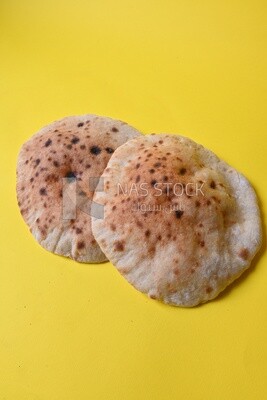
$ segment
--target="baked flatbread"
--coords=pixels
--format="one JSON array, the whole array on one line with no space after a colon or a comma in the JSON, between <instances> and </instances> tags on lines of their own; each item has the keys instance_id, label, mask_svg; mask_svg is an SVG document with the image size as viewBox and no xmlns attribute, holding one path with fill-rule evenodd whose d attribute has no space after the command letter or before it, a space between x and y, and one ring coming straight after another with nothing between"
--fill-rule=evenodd
<instances>
[{"instance_id":1,"label":"baked flatbread","mask_svg":"<svg viewBox=\"0 0 267 400\"><path fill-rule=\"evenodd\" d=\"M125 278L136 288L150 297L173 305L190 307L214 298L228 285L248 268L261 243L261 230L260 215L255 192L246 178L219 158L209 150L187 138L181 136L160 134L143 136L129 141L114 152L102 176L104 180L104 191L95 191L94 202L104 206L104 219L93 218L92 226L94 235L102 250Z\"/></svg>"},{"instance_id":2,"label":"baked flatbread","mask_svg":"<svg viewBox=\"0 0 267 400\"><path fill-rule=\"evenodd\" d=\"M137 130L123 122L104 117L92 115L66 117L43 128L22 146L18 159L17 170L17 197L21 213L36 240L46 249L52 252L69 257L82 262L101 262L107 259L99 247L92 234L91 227L91 203L97 180L102 173L115 149L127 141L140 135Z\"/></svg>"}]
</instances>

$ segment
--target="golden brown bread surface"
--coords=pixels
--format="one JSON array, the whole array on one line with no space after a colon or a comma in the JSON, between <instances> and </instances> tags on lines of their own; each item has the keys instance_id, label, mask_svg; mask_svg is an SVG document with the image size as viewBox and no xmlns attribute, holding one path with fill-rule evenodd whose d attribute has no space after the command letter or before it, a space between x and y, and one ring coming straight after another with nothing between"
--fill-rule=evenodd
<instances>
[{"instance_id":1,"label":"golden brown bread surface","mask_svg":"<svg viewBox=\"0 0 267 400\"><path fill-rule=\"evenodd\" d=\"M177 306L194 306L215 297L247 268L261 243L261 229L259 209L254 191L245 177L216 156L209 150L187 138L181 136L164 134L143 136L129 141L114 152L102 176L105 182L104 191L95 192L94 201L105 207L105 219L93 219L92 227L94 235L102 250L125 278L134 286L151 297Z\"/></svg>"},{"instance_id":2,"label":"golden brown bread surface","mask_svg":"<svg viewBox=\"0 0 267 400\"><path fill-rule=\"evenodd\" d=\"M92 234L91 225L90 206L94 190L89 183L89 178L100 177L109 159L116 148L128 140L140 135L138 131L125 123L109 118L92 115L83 115L64 118L43 128L22 146L18 159L17 170L17 197L21 213L25 221L29 226L33 235L44 248L55 253L69 257L82 262L100 262L107 259L99 247ZM63 214L63 189L67 191L66 197L64 192L65 209ZM73 209L73 204L77 200L77 207Z\"/></svg>"}]
</instances>

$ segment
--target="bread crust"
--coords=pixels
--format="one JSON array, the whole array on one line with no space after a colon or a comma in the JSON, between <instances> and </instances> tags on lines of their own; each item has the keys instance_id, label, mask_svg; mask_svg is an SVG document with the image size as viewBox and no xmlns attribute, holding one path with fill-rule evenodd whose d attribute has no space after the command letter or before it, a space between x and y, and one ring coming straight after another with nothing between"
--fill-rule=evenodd
<instances>
[{"instance_id":1,"label":"bread crust","mask_svg":"<svg viewBox=\"0 0 267 400\"><path fill-rule=\"evenodd\" d=\"M259 207L255 193L251 185L244 176L219 158L211 151L183 136L159 134L160 135L148 135L131 140L115 151L102 175L105 183L105 191L94 193L94 201L105 207L105 219L93 219L92 226L94 235L102 250L125 278L136 288L151 297L172 305L191 307L215 298L228 285L241 275L249 266L253 257L260 248L262 232ZM180 195L173 191L156 196L156 189L165 188L167 183L179 183ZM140 190L125 193L125 187L139 186L147 184L148 194L144 196ZM203 182L202 193L189 193ZM124 188L124 192L119 194L118 185ZM137 207L140 203L145 205L142 209Z\"/></svg>"},{"instance_id":2,"label":"bread crust","mask_svg":"<svg viewBox=\"0 0 267 400\"><path fill-rule=\"evenodd\" d=\"M88 114L89 115L66 117L43 128L22 146L18 157L17 170L17 198L21 213L36 240L46 249L54 253L75 259L81 262L102 262L107 260L94 238L92 233L90 209L94 190L90 185L90 178L96 178L100 176L105 168L114 150L128 140L140 135L139 131L123 122L104 117Z\"/></svg>"}]
</instances>

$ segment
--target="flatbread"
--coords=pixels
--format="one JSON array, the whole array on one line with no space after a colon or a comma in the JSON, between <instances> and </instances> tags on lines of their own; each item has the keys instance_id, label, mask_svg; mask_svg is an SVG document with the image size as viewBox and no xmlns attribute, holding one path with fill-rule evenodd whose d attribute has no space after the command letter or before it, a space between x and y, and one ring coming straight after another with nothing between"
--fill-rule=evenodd
<instances>
[{"instance_id":1,"label":"flatbread","mask_svg":"<svg viewBox=\"0 0 267 400\"><path fill-rule=\"evenodd\" d=\"M36 240L46 249L54 253L72 258L81 262L101 262L107 260L94 238L91 229L91 203L97 180L101 175L115 149L127 141L140 135L138 131L124 122L94 115L84 115L68 117L53 123L43 128L21 147L17 165L17 197L21 213Z\"/></svg>"},{"instance_id":2,"label":"flatbread","mask_svg":"<svg viewBox=\"0 0 267 400\"><path fill-rule=\"evenodd\" d=\"M248 268L261 243L261 231L260 214L255 193L247 179L209 150L187 138L182 136L161 134L139 137L128 142L116 150L110 160L102 176L104 180L104 191L95 192L94 201L104 206L104 219L93 218L92 226L94 235L102 250L120 272L135 288L151 297L172 305L190 307L214 298L228 285Z\"/></svg>"}]
</instances>

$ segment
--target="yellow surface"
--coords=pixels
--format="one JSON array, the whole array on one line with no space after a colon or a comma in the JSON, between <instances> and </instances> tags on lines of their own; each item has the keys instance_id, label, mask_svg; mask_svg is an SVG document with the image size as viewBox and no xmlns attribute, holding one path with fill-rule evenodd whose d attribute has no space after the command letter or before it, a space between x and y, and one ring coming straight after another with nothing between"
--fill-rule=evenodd
<instances>
[{"instance_id":1,"label":"yellow surface","mask_svg":"<svg viewBox=\"0 0 267 400\"><path fill-rule=\"evenodd\" d=\"M0 400L158 400L189 399L248 400L267 399L267 266L264 251L252 271L217 300L195 309L182 309L165 306L147 298L132 288L110 264L96 265L82 265L46 252L35 242L19 214L15 194L15 164L20 145L42 126L56 119L72 114L95 113L125 120L145 132L175 132L187 135L208 147L246 175L256 188L263 205L267 201L266 174L266 73L267 67L266 44L267 1L196 1L154 0L114 1L0 0L0 77L1 169L0 352Z\"/></svg>"}]
</instances>

